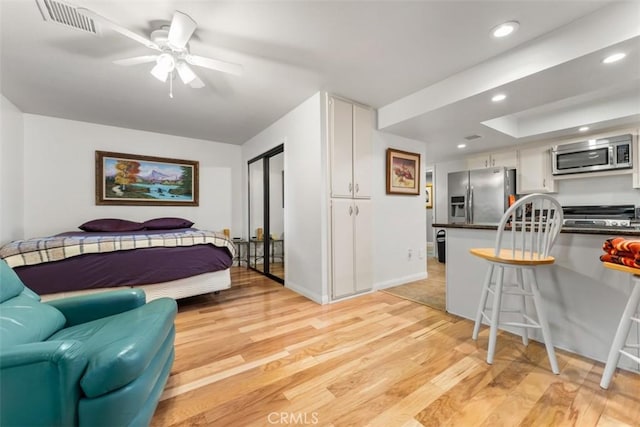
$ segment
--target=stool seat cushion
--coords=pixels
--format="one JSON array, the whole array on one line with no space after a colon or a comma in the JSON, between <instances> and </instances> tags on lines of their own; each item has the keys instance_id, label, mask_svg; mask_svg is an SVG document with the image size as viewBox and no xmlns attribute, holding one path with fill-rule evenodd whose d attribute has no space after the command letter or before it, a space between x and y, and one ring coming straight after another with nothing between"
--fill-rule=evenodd
<instances>
[{"instance_id":1,"label":"stool seat cushion","mask_svg":"<svg viewBox=\"0 0 640 427\"><path fill-rule=\"evenodd\" d=\"M604 266L611 269L620 271L632 274L638 276L640 276L640 268L636 268L623 265L605 262Z\"/></svg>"},{"instance_id":2,"label":"stool seat cushion","mask_svg":"<svg viewBox=\"0 0 640 427\"><path fill-rule=\"evenodd\" d=\"M495 248L473 248L469 250L471 254L490 261L514 265L537 265L552 264L555 262L555 258L551 256L540 258L537 253L533 253L533 257L530 252L526 252L523 254L521 250L512 251L511 249L501 249L497 257L495 254Z\"/></svg>"}]
</instances>

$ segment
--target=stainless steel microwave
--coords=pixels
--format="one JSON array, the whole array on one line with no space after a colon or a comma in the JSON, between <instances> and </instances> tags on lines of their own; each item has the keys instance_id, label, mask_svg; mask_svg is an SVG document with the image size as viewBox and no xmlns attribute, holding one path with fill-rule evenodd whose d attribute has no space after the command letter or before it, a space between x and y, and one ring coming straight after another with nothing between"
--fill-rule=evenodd
<instances>
[{"instance_id":1,"label":"stainless steel microwave","mask_svg":"<svg viewBox=\"0 0 640 427\"><path fill-rule=\"evenodd\" d=\"M633 138L631 134L617 136L554 146L552 150L552 174L556 175L620 169L632 168L632 145Z\"/></svg>"}]
</instances>

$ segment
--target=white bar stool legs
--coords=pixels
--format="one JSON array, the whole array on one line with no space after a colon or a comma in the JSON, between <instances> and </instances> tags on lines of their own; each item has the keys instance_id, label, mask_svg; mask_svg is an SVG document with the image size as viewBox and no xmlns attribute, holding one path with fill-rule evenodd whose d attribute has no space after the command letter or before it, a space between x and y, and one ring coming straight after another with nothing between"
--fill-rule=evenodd
<instances>
[{"instance_id":1,"label":"white bar stool legs","mask_svg":"<svg viewBox=\"0 0 640 427\"><path fill-rule=\"evenodd\" d=\"M491 263L485 279L471 339L477 340L483 317L488 322L490 327L487 357L487 363L492 364L494 359L498 328L501 325L508 325L522 328L522 338L524 346L528 345L528 328L536 328L541 329L552 372L558 375L559 369L557 360L552 342L551 335L536 277L535 268L528 268L514 267L517 279L517 283L513 285L504 285L504 272L505 266ZM513 294L519 296L519 310L502 310L502 294ZM500 312L519 312L522 317L522 322L510 322L500 323ZM527 315L525 301L526 296L532 297L538 320L536 321ZM491 317L486 314L486 305L489 293L493 293L493 303L490 309ZM523 270L527 270L530 274L529 286L532 292L527 292L525 287ZM493 273L497 268L495 284L491 281Z\"/></svg>"},{"instance_id":2,"label":"white bar stool legs","mask_svg":"<svg viewBox=\"0 0 640 427\"><path fill-rule=\"evenodd\" d=\"M633 316L640 303L640 275L634 275L632 279L633 285L633 289L623 313L612 344L607 360L600 385L603 389L607 389L611 381L621 355L625 355L636 362L640 364L640 358L626 351L625 348L640 348L640 345L626 345L626 341L633 321L640 324L640 319Z\"/></svg>"},{"instance_id":3,"label":"white bar stool legs","mask_svg":"<svg viewBox=\"0 0 640 427\"><path fill-rule=\"evenodd\" d=\"M531 288L533 295L534 303L539 324L542 331L544 342L550 363L552 371L555 375L559 374L559 368L551 338L551 335L546 315L543 308L541 295L538 286L535 269L531 269Z\"/></svg>"}]
</instances>

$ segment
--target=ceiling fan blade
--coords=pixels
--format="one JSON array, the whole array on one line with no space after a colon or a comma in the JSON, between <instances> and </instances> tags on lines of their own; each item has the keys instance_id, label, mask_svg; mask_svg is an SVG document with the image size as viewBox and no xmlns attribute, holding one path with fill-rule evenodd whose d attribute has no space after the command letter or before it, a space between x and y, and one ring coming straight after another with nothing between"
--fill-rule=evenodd
<instances>
[{"instance_id":1,"label":"ceiling fan blade","mask_svg":"<svg viewBox=\"0 0 640 427\"><path fill-rule=\"evenodd\" d=\"M242 75L243 68L241 65L223 61L199 56L195 55L186 55L185 60L190 64L207 68L214 70L236 75Z\"/></svg>"},{"instance_id":2,"label":"ceiling fan blade","mask_svg":"<svg viewBox=\"0 0 640 427\"><path fill-rule=\"evenodd\" d=\"M79 7L78 12L98 22L104 26L113 30L131 39L148 47L159 51L160 49L154 42L129 30L90 10L85 8Z\"/></svg>"},{"instance_id":3,"label":"ceiling fan blade","mask_svg":"<svg viewBox=\"0 0 640 427\"><path fill-rule=\"evenodd\" d=\"M205 86L204 82L198 77L196 76L194 80L192 80L189 84L190 87L198 89L199 88L201 88Z\"/></svg>"},{"instance_id":4,"label":"ceiling fan blade","mask_svg":"<svg viewBox=\"0 0 640 427\"><path fill-rule=\"evenodd\" d=\"M168 37L168 41L171 46L178 49L184 48L195 30L197 25L193 19L187 15L179 11L175 11L173 17L170 27Z\"/></svg>"},{"instance_id":5,"label":"ceiling fan blade","mask_svg":"<svg viewBox=\"0 0 640 427\"><path fill-rule=\"evenodd\" d=\"M118 65L125 66L129 66L142 64L156 61L158 57L157 55L148 55L144 56L141 56L123 59L113 61L113 63Z\"/></svg>"}]
</instances>

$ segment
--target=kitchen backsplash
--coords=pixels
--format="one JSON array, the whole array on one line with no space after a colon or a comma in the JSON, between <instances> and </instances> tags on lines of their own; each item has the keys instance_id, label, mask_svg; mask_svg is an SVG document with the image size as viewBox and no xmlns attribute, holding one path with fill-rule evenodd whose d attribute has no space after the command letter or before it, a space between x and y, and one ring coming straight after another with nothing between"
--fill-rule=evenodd
<instances>
[{"instance_id":1,"label":"kitchen backsplash","mask_svg":"<svg viewBox=\"0 0 640 427\"><path fill-rule=\"evenodd\" d=\"M604 176L593 178L580 178L564 180L558 180L556 183L557 194L555 196L561 205L609 205L632 204L640 207L640 189L632 189L632 177L629 173L628 175L608 176Z\"/></svg>"}]
</instances>

